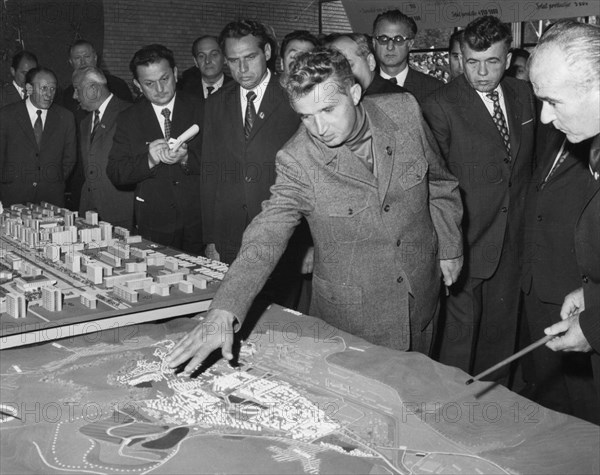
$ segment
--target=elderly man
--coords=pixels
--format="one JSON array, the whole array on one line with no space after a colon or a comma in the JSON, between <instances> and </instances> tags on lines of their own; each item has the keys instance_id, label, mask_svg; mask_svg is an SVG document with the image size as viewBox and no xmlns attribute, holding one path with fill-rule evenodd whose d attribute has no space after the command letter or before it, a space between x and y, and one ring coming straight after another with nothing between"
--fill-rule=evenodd
<instances>
[{"instance_id":1,"label":"elderly man","mask_svg":"<svg viewBox=\"0 0 600 475\"><path fill-rule=\"evenodd\" d=\"M349 63L356 80L361 85L363 97L368 95L390 93L407 92L407 90L382 78L376 71L376 62L375 57L369 46L369 42L365 34L351 33L337 36L328 46L339 51L345 56Z\"/></svg>"},{"instance_id":2,"label":"elderly man","mask_svg":"<svg viewBox=\"0 0 600 475\"><path fill-rule=\"evenodd\" d=\"M132 105L120 99L109 91L105 74L97 67L91 66L75 70L72 78L74 89L74 98L79 102L81 109L90 112L80 123L80 149L85 180L82 189L79 212L82 216L89 210L97 212L102 220L107 221L114 225L133 229L133 186L116 188L107 177L106 168L116 128L118 114Z\"/></svg>"},{"instance_id":3,"label":"elderly man","mask_svg":"<svg viewBox=\"0 0 600 475\"><path fill-rule=\"evenodd\" d=\"M185 370L191 373L214 348L221 347L224 358L232 359L233 328L243 321L247 309L285 248L294 229L305 216L316 244L311 312L333 326L360 336L374 343L402 350L429 351L442 273L448 286L457 278L461 265L461 205L456 180L448 171L439 154L433 137L422 119L417 103L411 95L374 96L361 101L361 91L344 56L335 50L316 50L298 55L283 83L292 106L302 119L301 128L277 155L277 177L271 196L245 233L243 247L256 249L251 260L241 253L233 264L213 301L206 319L178 343L168 359L173 368L192 358ZM223 331L219 334L207 334L215 325Z\"/></svg>"},{"instance_id":4,"label":"elderly man","mask_svg":"<svg viewBox=\"0 0 600 475\"><path fill-rule=\"evenodd\" d=\"M73 115L67 110L53 103L57 85L56 75L49 69L38 67L28 71L25 82L28 99L8 105L0 110L0 199L5 207L18 203L38 203L45 201L62 207L64 203L65 182L71 173L76 161L76 135Z\"/></svg>"},{"instance_id":5,"label":"elderly man","mask_svg":"<svg viewBox=\"0 0 600 475\"><path fill-rule=\"evenodd\" d=\"M575 254L581 278L581 287L575 289L565 297L560 314L562 321L544 330L549 335L564 334L548 342L547 346L555 351L591 351L595 385L600 397L600 83L598 71L600 64L600 27L569 21L560 21L545 32L529 61L530 77L536 96L542 101L541 122L549 123L565 134L569 142L574 143L590 140L589 170L591 178L586 188L587 198L579 211L575 229Z\"/></svg>"}]
</instances>

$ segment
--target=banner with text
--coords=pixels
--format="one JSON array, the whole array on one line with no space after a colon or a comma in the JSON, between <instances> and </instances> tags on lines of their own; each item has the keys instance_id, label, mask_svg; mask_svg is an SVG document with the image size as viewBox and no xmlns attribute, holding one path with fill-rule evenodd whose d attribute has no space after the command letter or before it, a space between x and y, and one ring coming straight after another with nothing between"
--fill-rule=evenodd
<instances>
[{"instance_id":1,"label":"banner with text","mask_svg":"<svg viewBox=\"0 0 600 475\"><path fill-rule=\"evenodd\" d=\"M371 33L373 21L379 13L387 10L398 9L415 20L419 28L441 28L464 27L471 21L479 16L490 15L497 16L506 22L516 22L600 15L600 0L570 1L533 1L499 0L495 1L477 0L463 0L459 1L445 0L423 0L419 1L387 0L341 0L354 32Z\"/></svg>"}]
</instances>

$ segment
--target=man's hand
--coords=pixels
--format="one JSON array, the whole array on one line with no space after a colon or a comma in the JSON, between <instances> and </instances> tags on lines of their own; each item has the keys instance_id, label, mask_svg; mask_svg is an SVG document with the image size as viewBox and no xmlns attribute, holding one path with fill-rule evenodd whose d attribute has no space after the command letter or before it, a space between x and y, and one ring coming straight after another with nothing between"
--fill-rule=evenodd
<instances>
[{"instance_id":1,"label":"man's hand","mask_svg":"<svg viewBox=\"0 0 600 475\"><path fill-rule=\"evenodd\" d=\"M566 296L562 305L560 313L561 319L565 320L566 319L574 315L579 315L585 308L584 295L583 288L579 288Z\"/></svg>"},{"instance_id":2,"label":"man's hand","mask_svg":"<svg viewBox=\"0 0 600 475\"><path fill-rule=\"evenodd\" d=\"M205 256L210 259L218 261L220 261L220 255L216 249L216 247L214 243L210 243L206 245L205 252Z\"/></svg>"},{"instance_id":3,"label":"man's hand","mask_svg":"<svg viewBox=\"0 0 600 475\"><path fill-rule=\"evenodd\" d=\"M444 285L448 287L457 281L459 275L463 265L463 256L459 256L461 257L450 259L440 259L440 267L443 275Z\"/></svg>"},{"instance_id":4,"label":"man's hand","mask_svg":"<svg viewBox=\"0 0 600 475\"><path fill-rule=\"evenodd\" d=\"M163 163L171 165L172 164L180 163L184 164L187 163L188 157L188 149L187 144L183 143L178 149L174 151L169 148L162 154L161 153L160 158Z\"/></svg>"},{"instance_id":5,"label":"man's hand","mask_svg":"<svg viewBox=\"0 0 600 475\"><path fill-rule=\"evenodd\" d=\"M152 169L162 161L161 158L169 149L166 139L157 139L149 144L149 155L148 159L149 167Z\"/></svg>"},{"instance_id":6,"label":"man's hand","mask_svg":"<svg viewBox=\"0 0 600 475\"><path fill-rule=\"evenodd\" d=\"M313 272L314 264L314 246L310 246L307 251L303 259L302 265L301 268L301 273L304 274L309 274Z\"/></svg>"},{"instance_id":7,"label":"man's hand","mask_svg":"<svg viewBox=\"0 0 600 475\"><path fill-rule=\"evenodd\" d=\"M570 352L574 351L581 352L587 352L592 349L582 331L579 322L579 311L577 313L545 329L544 332L548 335L556 335L563 332L567 332L563 335L555 338L546 343L546 346L554 351L561 351Z\"/></svg>"},{"instance_id":8,"label":"man's hand","mask_svg":"<svg viewBox=\"0 0 600 475\"><path fill-rule=\"evenodd\" d=\"M214 309L209 311L205 319L198 324L195 328L179 341L166 358L170 368L174 368L182 364L191 358L191 360L186 366L184 370L184 374L189 376L214 350L220 347L224 358L230 361L233 357L232 351L233 339L233 324L235 317L232 313L224 310Z\"/></svg>"}]
</instances>

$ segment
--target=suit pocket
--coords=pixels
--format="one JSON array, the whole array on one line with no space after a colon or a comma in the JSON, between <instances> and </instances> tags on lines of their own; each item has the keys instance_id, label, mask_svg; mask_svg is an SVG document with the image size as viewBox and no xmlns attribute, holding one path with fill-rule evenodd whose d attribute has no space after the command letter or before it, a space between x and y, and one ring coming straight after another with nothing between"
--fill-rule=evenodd
<instances>
[{"instance_id":1,"label":"suit pocket","mask_svg":"<svg viewBox=\"0 0 600 475\"><path fill-rule=\"evenodd\" d=\"M400 185L404 191L406 191L422 183L427 175L428 167L428 163L423 160L416 160L411 162L402 164L401 166Z\"/></svg>"},{"instance_id":2,"label":"suit pocket","mask_svg":"<svg viewBox=\"0 0 600 475\"><path fill-rule=\"evenodd\" d=\"M364 325L363 318L363 301L362 288L357 286L335 284L327 280L321 278L317 275L313 273L313 284L314 290L313 294L314 304L318 316L322 318L328 323L344 331L352 332Z\"/></svg>"},{"instance_id":3,"label":"suit pocket","mask_svg":"<svg viewBox=\"0 0 600 475\"><path fill-rule=\"evenodd\" d=\"M363 241L371 238L376 223L373 214L373 209L368 205L349 202L341 203L333 203L328 210L328 219L333 240L340 243L350 243Z\"/></svg>"}]
</instances>

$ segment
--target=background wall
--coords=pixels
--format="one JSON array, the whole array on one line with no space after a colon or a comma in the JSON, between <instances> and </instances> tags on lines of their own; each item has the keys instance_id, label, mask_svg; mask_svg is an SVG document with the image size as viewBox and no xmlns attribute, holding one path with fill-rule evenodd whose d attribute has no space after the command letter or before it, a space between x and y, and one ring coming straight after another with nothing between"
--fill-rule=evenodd
<instances>
[{"instance_id":1,"label":"background wall","mask_svg":"<svg viewBox=\"0 0 600 475\"><path fill-rule=\"evenodd\" d=\"M192 65L191 46L194 39L203 34L217 35L227 22L242 18L249 18L259 20L268 25L279 42L288 33L297 29L306 29L317 35L319 31L319 2L315 0L251 0L71 0L2 0L0 4L2 33L0 40L0 79L4 82L10 80L9 68L12 55L24 47L36 53L41 63L55 70L63 87L70 84L71 70L67 62L69 45L79 38L89 39L101 54L101 66L111 73L124 79L131 85L131 75L128 68L128 64L135 51L146 44L161 43L173 50L180 73ZM322 11L323 32L350 31L350 25L340 1L323 4Z\"/></svg>"}]
</instances>

